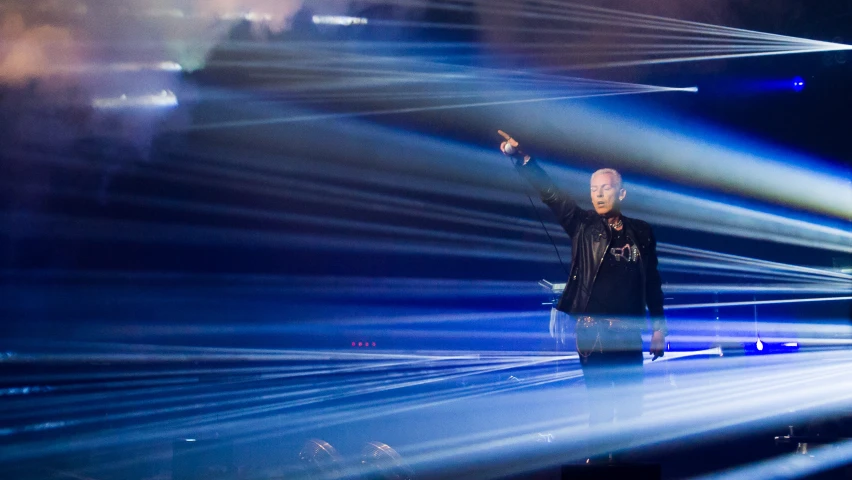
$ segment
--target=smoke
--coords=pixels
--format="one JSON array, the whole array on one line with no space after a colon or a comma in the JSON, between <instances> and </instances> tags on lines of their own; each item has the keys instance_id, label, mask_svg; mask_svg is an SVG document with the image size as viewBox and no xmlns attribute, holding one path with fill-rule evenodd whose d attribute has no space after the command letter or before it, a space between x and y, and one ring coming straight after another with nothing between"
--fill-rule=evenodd
<instances>
[{"instance_id":1,"label":"smoke","mask_svg":"<svg viewBox=\"0 0 852 480\"><path fill-rule=\"evenodd\" d=\"M42 79L56 75L101 73L105 66L118 62L129 63L141 61L175 61L189 69L201 67L208 52L236 22L248 20L263 28L278 31L287 28L289 19L302 5L302 0L143 0L106 2L95 0L76 2L52 0L6 0L0 8L0 84L19 85L34 79ZM317 2L320 9L340 2Z\"/></svg>"},{"instance_id":2,"label":"smoke","mask_svg":"<svg viewBox=\"0 0 852 480\"><path fill-rule=\"evenodd\" d=\"M2 16L0 27L0 82L12 84L21 84L30 79L46 76L51 72L51 67L62 61L69 56L69 52L73 49L73 36L70 29L49 25L27 25L22 15L15 12Z\"/></svg>"},{"instance_id":3,"label":"smoke","mask_svg":"<svg viewBox=\"0 0 852 480\"><path fill-rule=\"evenodd\" d=\"M254 14L260 17L266 16L266 20L276 29L282 29L286 22L302 5L302 0L194 0L192 6L193 12L202 17L218 17L235 13Z\"/></svg>"},{"instance_id":4,"label":"smoke","mask_svg":"<svg viewBox=\"0 0 852 480\"><path fill-rule=\"evenodd\" d=\"M302 0L177 0L169 2L149 0L149 8L140 11L138 19L142 27L136 36L156 35L156 38L161 39L165 49L163 53L178 62L189 71L202 68L208 53L237 22L250 21L254 30L260 38L266 31L279 32L288 28L290 19L302 6ZM169 8L164 8L164 3L168 3Z\"/></svg>"},{"instance_id":5,"label":"smoke","mask_svg":"<svg viewBox=\"0 0 852 480\"><path fill-rule=\"evenodd\" d=\"M88 119L85 111L70 112L72 103L78 108L89 100L77 77L60 66L85 62L85 55L80 48L82 44L72 14L65 9L61 10L62 16L37 2L29 5L9 2L0 9L0 96L0 134L3 138L0 148L12 148L38 143L49 148L65 146L76 137L85 134Z\"/></svg>"},{"instance_id":6,"label":"smoke","mask_svg":"<svg viewBox=\"0 0 852 480\"><path fill-rule=\"evenodd\" d=\"M178 117L172 109L113 108L103 112L97 105L121 105L120 99L128 98L128 105L138 105L137 99L153 98L163 92L180 98L193 88L185 82L187 72L202 68L210 51L239 23L249 21L258 33L279 32L288 28L290 19L302 6L301 0L50 0L4 0L0 5L0 137L0 149L11 150L34 145L54 151L66 151L81 137L100 137L131 144L145 153L160 124ZM310 1L310 7L334 12L342 6L342 0Z\"/></svg>"},{"instance_id":7,"label":"smoke","mask_svg":"<svg viewBox=\"0 0 852 480\"><path fill-rule=\"evenodd\" d=\"M150 95L165 91L176 91L181 89L182 72L157 70L154 66L170 62L181 65L183 73L203 68L208 54L236 23L250 21L260 35L267 31L278 32L287 29L291 18L303 6L321 14L343 13L352 2L346 0L4 0L0 4L0 87L23 89L31 82L38 82L38 98L32 98L34 103L62 103L73 97L88 105L98 98L120 98L124 95ZM592 5L643 13L736 26L740 17L758 18L771 30L779 31L777 23L795 16L802 0L791 0L782 6L764 6L743 0L656 0L651 2L640 0L598 0L586 2ZM503 44L566 39L526 33L517 39L513 33L489 30L490 40ZM609 43L612 36L618 33L618 27L591 30L586 37L569 39L594 45ZM495 17L484 10L480 17L485 23L498 24L513 21L504 16ZM566 49L564 62L571 61L572 49ZM593 63L594 57L586 56L579 60ZM712 63L708 68L720 68L721 63Z\"/></svg>"}]
</instances>

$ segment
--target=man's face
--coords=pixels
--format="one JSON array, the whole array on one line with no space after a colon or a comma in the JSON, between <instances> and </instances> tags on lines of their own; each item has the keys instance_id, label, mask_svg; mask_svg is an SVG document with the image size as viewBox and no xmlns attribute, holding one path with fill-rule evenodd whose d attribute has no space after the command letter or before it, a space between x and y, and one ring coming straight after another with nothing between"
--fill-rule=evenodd
<instances>
[{"instance_id":1,"label":"man's face","mask_svg":"<svg viewBox=\"0 0 852 480\"><path fill-rule=\"evenodd\" d=\"M620 211L620 204L626 195L626 191L617 184L615 176L609 173L600 173L592 176L590 190L592 203L596 212L600 215L606 215L611 213Z\"/></svg>"}]
</instances>

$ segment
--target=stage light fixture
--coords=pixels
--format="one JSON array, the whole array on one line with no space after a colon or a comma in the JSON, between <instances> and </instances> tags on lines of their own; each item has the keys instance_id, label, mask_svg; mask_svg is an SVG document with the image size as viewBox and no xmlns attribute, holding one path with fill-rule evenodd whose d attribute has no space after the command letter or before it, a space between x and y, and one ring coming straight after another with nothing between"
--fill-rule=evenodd
<instances>
[{"instance_id":1,"label":"stage light fixture","mask_svg":"<svg viewBox=\"0 0 852 480\"><path fill-rule=\"evenodd\" d=\"M304 445L299 454L299 459L306 467L310 471L320 474L327 474L331 477L336 478L340 472L342 463L342 457L332 445L325 441L320 439L310 439Z\"/></svg>"},{"instance_id":2,"label":"stage light fixture","mask_svg":"<svg viewBox=\"0 0 852 480\"><path fill-rule=\"evenodd\" d=\"M414 480L414 471L402 458L395 450L388 445L380 442L373 441L366 444L362 450L361 463L364 470L363 478L373 480Z\"/></svg>"},{"instance_id":3,"label":"stage light fixture","mask_svg":"<svg viewBox=\"0 0 852 480\"><path fill-rule=\"evenodd\" d=\"M795 77L792 82L793 87L794 91L799 92L803 90L805 86L805 82L804 81L801 77Z\"/></svg>"}]
</instances>

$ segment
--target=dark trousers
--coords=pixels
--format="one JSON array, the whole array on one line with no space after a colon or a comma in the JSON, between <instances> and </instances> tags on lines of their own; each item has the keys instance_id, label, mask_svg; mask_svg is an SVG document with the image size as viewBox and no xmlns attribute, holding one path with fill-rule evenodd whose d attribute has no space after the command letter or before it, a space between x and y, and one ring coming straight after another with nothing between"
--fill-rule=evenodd
<instances>
[{"instance_id":1,"label":"dark trousers","mask_svg":"<svg viewBox=\"0 0 852 480\"><path fill-rule=\"evenodd\" d=\"M610 337L606 333L600 337L600 348L589 351L580 349L580 360L587 392L590 413L589 424L593 426L612 422L616 419L623 421L641 416L643 408L643 389L644 373L641 337L637 332L626 338L622 335Z\"/></svg>"}]
</instances>

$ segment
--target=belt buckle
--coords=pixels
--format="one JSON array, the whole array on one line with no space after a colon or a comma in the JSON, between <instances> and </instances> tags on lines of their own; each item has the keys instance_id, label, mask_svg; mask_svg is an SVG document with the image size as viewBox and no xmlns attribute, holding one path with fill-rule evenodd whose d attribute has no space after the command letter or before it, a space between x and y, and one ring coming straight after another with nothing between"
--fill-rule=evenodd
<instances>
[{"instance_id":1,"label":"belt buckle","mask_svg":"<svg viewBox=\"0 0 852 480\"><path fill-rule=\"evenodd\" d=\"M584 327L589 328L598 326L607 331L621 331L627 329L627 323L620 319L616 318L604 318L588 316L578 317L578 323Z\"/></svg>"},{"instance_id":2,"label":"belt buckle","mask_svg":"<svg viewBox=\"0 0 852 480\"><path fill-rule=\"evenodd\" d=\"M583 327L588 328L595 326L597 322L596 319L590 316L581 316L577 318L577 323L578 325Z\"/></svg>"},{"instance_id":3,"label":"belt buckle","mask_svg":"<svg viewBox=\"0 0 852 480\"><path fill-rule=\"evenodd\" d=\"M627 332L631 330L631 326L630 322L620 319L614 318L616 319L608 319L609 325L609 330L615 332L621 332L619 333Z\"/></svg>"}]
</instances>

